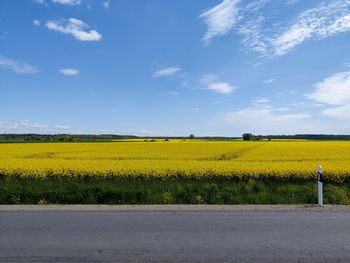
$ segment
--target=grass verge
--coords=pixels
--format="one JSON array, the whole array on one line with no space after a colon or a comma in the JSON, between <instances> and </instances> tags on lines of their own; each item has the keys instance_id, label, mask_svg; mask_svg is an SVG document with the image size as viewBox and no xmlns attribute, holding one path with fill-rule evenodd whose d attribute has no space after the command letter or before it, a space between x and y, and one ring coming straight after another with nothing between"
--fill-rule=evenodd
<instances>
[{"instance_id":1,"label":"grass verge","mask_svg":"<svg viewBox=\"0 0 350 263\"><path fill-rule=\"evenodd\" d=\"M149 179L139 178L135 179L105 178L57 178L53 177L44 179L7 177L0 177L0 204L313 204L317 203L317 182L304 180L298 180L293 182L274 179L199 179ZM350 204L350 183L340 184L324 183L324 204Z\"/></svg>"}]
</instances>

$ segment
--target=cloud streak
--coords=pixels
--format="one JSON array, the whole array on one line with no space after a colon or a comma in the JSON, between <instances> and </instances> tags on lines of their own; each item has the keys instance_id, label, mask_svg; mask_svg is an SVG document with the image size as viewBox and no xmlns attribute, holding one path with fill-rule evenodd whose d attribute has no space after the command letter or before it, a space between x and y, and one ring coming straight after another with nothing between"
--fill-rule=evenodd
<instances>
[{"instance_id":1,"label":"cloud streak","mask_svg":"<svg viewBox=\"0 0 350 263\"><path fill-rule=\"evenodd\" d=\"M72 36L77 40L82 41L98 41L102 40L102 35L95 30L90 30L90 27L85 23L81 20L74 18L69 18L68 20L64 19L58 20L52 20L47 22L45 26L49 29L53 31L56 31L64 34L68 34Z\"/></svg>"},{"instance_id":2,"label":"cloud streak","mask_svg":"<svg viewBox=\"0 0 350 263\"><path fill-rule=\"evenodd\" d=\"M234 25L239 35L243 36L242 44L245 50L257 52L263 57L276 57L285 55L304 43L311 40L317 40L330 37L338 34L350 31L350 1L346 0L342 0L322 1L314 7L306 10L298 14L291 20L282 20L280 19L276 22L274 15L274 9L278 15L281 7L277 6L283 4L276 1L266 0L255 0L257 1L242 2L236 14L236 18L234 24L221 32L227 33ZM208 32L209 40L215 35ZM212 28L221 28L216 26Z\"/></svg>"},{"instance_id":3,"label":"cloud streak","mask_svg":"<svg viewBox=\"0 0 350 263\"><path fill-rule=\"evenodd\" d=\"M224 94L230 94L234 92L236 88L236 87L227 82L224 82L218 81L218 77L214 75L210 74L206 74L206 75L201 76L199 80L200 84L204 86L206 88L204 89L210 90L217 93Z\"/></svg>"},{"instance_id":4,"label":"cloud streak","mask_svg":"<svg viewBox=\"0 0 350 263\"><path fill-rule=\"evenodd\" d=\"M168 77L176 75L182 69L178 66L173 66L171 67L163 68L158 70L154 72L152 76L153 78L162 77Z\"/></svg>"},{"instance_id":5,"label":"cloud streak","mask_svg":"<svg viewBox=\"0 0 350 263\"><path fill-rule=\"evenodd\" d=\"M274 82L275 82L276 79L266 79L268 80L264 80L263 83L263 84L268 85L266 84L270 84Z\"/></svg>"},{"instance_id":6,"label":"cloud streak","mask_svg":"<svg viewBox=\"0 0 350 263\"><path fill-rule=\"evenodd\" d=\"M207 26L207 31L202 39L205 45L210 45L212 38L222 36L229 32L234 26L238 20L239 14L238 4L241 0L223 0L221 3L209 9L202 12L199 16Z\"/></svg>"},{"instance_id":7,"label":"cloud streak","mask_svg":"<svg viewBox=\"0 0 350 263\"><path fill-rule=\"evenodd\" d=\"M105 9L105 10L109 10L111 2L111 0L104 0L102 4Z\"/></svg>"},{"instance_id":8,"label":"cloud streak","mask_svg":"<svg viewBox=\"0 0 350 263\"><path fill-rule=\"evenodd\" d=\"M34 74L39 72L38 69L24 62L14 60L7 58L4 56L0 55L0 67L11 70L12 71L21 74Z\"/></svg>"},{"instance_id":9,"label":"cloud streak","mask_svg":"<svg viewBox=\"0 0 350 263\"><path fill-rule=\"evenodd\" d=\"M334 0L327 4L322 2L318 7L311 9L305 11L298 16L292 25L271 41L271 44L273 49L274 55L279 56L283 55L307 40L312 38L319 39L325 38L340 33L345 32L350 30L350 1Z\"/></svg>"},{"instance_id":10,"label":"cloud streak","mask_svg":"<svg viewBox=\"0 0 350 263\"><path fill-rule=\"evenodd\" d=\"M81 4L81 0L52 0L53 3L56 3L66 5L79 5Z\"/></svg>"},{"instance_id":11,"label":"cloud streak","mask_svg":"<svg viewBox=\"0 0 350 263\"><path fill-rule=\"evenodd\" d=\"M59 71L62 75L69 76L77 76L79 74L79 70L71 68L64 68L66 69L62 69Z\"/></svg>"},{"instance_id":12,"label":"cloud streak","mask_svg":"<svg viewBox=\"0 0 350 263\"><path fill-rule=\"evenodd\" d=\"M31 122L27 120L22 121L13 123L5 122L0 121L0 129L5 130L9 133L38 133L42 134L49 133L67 133L68 131L72 131L71 127L67 125L62 124L50 125L37 122Z\"/></svg>"}]
</instances>

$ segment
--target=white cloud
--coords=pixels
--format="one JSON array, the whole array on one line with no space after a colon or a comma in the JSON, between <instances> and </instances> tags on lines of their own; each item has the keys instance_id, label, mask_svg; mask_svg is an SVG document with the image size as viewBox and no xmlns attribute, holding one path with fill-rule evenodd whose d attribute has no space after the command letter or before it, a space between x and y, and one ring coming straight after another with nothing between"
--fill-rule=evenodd
<instances>
[{"instance_id":1,"label":"white cloud","mask_svg":"<svg viewBox=\"0 0 350 263\"><path fill-rule=\"evenodd\" d=\"M264 80L263 83L263 84L267 85L265 84L270 84L274 82L276 79L266 79L268 80Z\"/></svg>"},{"instance_id":2,"label":"white cloud","mask_svg":"<svg viewBox=\"0 0 350 263\"><path fill-rule=\"evenodd\" d=\"M13 71L17 73L24 74L34 74L38 72L38 68L37 70L35 67L28 64L24 62L17 61L10 59L7 58L1 55L0 56L0 67L8 69Z\"/></svg>"},{"instance_id":3,"label":"white cloud","mask_svg":"<svg viewBox=\"0 0 350 263\"><path fill-rule=\"evenodd\" d=\"M326 116L337 118L344 120L350 121L350 105L345 105L341 106L328 109L322 111L322 114Z\"/></svg>"},{"instance_id":4,"label":"white cloud","mask_svg":"<svg viewBox=\"0 0 350 263\"><path fill-rule=\"evenodd\" d=\"M55 20L49 21L46 23L46 27L51 30L63 33L72 35L74 38L80 41L99 41L102 39L102 35L95 30L89 30L90 27L85 23L81 20L75 18L71 18L67 20L64 19L60 20Z\"/></svg>"},{"instance_id":5,"label":"white cloud","mask_svg":"<svg viewBox=\"0 0 350 263\"><path fill-rule=\"evenodd\" d=\"M350 1L338 0L334 0L327 3L321 3L318 7L307 10L302 13L297 17L292 25L272 40L271 44L272 44L274 55L280 56L285 54L308 39L314 38L319 39L328 37L338 33L345 32L350 30Z\"/></svg>"},{"instance_id":6,"label":"white cloud","mask_svg":"<svg viewBox=\"0 0 350 263\"><path fill-rule=\"evenodd\" d=\"M291 5L296 4L302 1L303 0L289 0L285 3L288 5Z\"/></svg>"},{"instance_id":7,"label":"white cloud","mask_svg":"<svg viewBox=\"0 0 350 263\"><path fill-rule=\"evenodd\" d=\"M242 43L245 49L252 50L259 53L264 57L282 56L296 48L299 45L309 40L316 40L329 37L340 33L350 31L350 0L344 0L320 1L317 6L303 11L292 20L284 21L279 19L276 23L273 10L276 9L277 3L270 0L262 0L250 2L241 8L241 13L240 24L237 25L238 31L243 37ZM298 1L292 0L290 4Z\"/></svg>"},{"instance_id":8,"label":"white cloud","mask_svg":"<svg viewBox=\"0 0 350 263\"><path fill-rule=\"evenodd\" d=\"M172 95L176 96L180 95L180 93L176 91L170 91L169 94Z\"/></svg>"},{"instance_id":9,"label":"white cloud","mask_svg":"<svg viewBox=\"0 0 350 263\"><path fill-rule=\"evenodd\" d=\"M300 102L297 102L293 103L288 104L293 107L298 107L298 108L302 107L311 108L318 108L324 106L323 104L319 103L312 103Z\"/></svg>"},{"instance_id":10,"label":"white cloud","mask_svg":"<svg viewBox=\"0 0 350 263\"><path fill-rule=\"evenodd\" d=\"M196 108L192 108L192 111L196 111L194 112L199 111L200 111L200 108L194 107Z\"/></svg>"},{"instance_id":11,"label":"white cloud","mask_svg":"<svg viewBox=\"0 0 350 263\"><path fill-rule=\"evenodd\" d=\"M202 40L205 44L205 45L209 45L213 37L221 36L226 34L233 28L237 21L239 17L239 9L237 6L240 0L223 0L221 3L201 13L199 17L202 19L207 26L207 31Z\"/></svg>"},{"instance_id":12,"label":"white cloud","mask_svg":"<svg viewBox=\"0 0 350 263\"><path fill-rule=\"evenodd\" d=\"M178 73L181 69L179 66L174 66L170 67L164 68L158 70L154 72L152 76L153 78L160 77L167 77L172 76Z\"/></svg>"},{"instance_id":13,"label":"white cloud","mask_svg":"<svg viewBox=\"0 0 350 263\"><path fill-rule=\"evenodd\" d=\"M303 131L299 128L304 126L304 121L312 117L308 114L302 113L285 113L283 114L277 113L281 111L278 107L277 109L270 106L265 105L263 106L259 106L244 108L237 111L225 113L222 116L223 121L227 123L235 126L240 129L240 132L252 132L255 134L286 134L299 133Z\"/></svg>"},{"instance_id":14,"label":"white cloud","mask_svg":"<svg viewBox=\"0 0 350 263\"><path fill-rule=\"evenodd\" d=\"M326 116L334 117L342 119L346 119L350 120L350 71L337 73L319 82L314 85L315 91L310 94L306 94L306 97L316 102L330 105L337 106L329 109L323 110L322 114Z\"/></svg>"},{"instance_id":15,"label":"white cloud","mask_svg":"<svg viewBox=\"0 0 350 263\"><path fill-rule=\"evenodd\" d=\"M53 3L56 3L66 5L79 5L81 4L81 0L52 0Z\"/></svg>"},{"instance_id":16,"label":"white cloud","mask_svg":"<svg viewBox=\"0 0 350 263\"><path fill-rule=\"evenodd\" d=\"M66 130L70 129L70 126L66 125L56 124L58 125L54 125L54 129L55 128L59 130Z\"/></svg>"},{"instance_id":17,"label":"white cloud","mask_svg":"<svg viewBox=\"0 0 350 263\"><path fill-rule=\"evenodd\" d=\"M217 80L219 78L216 76L211 74L208 74L201 76L199 80L200 84L204 85L205 87L205 89L213 91L217 93L224 94L229 94L234 92L236 88L229 83L225 82L221 82Z\"/></svg>"},{"instance_id":18,"label":"white cloud","mask_svg":"<svg viewBox=\"0 0 350 263\"><path fill-rule=\"evenodd\" d=\"M232 93L235 89L232 85L226 82L212 82L214 83L209 83L207 89L210 90L215 91L213 92L224 94L228 94Z\"/></svg>"},{"instance_id":19,"label":"white cloud","mask_svg":"<svg viewBox=\"0 0 350 263\"><path fill-rule=\"evenodd\" d=\"M33 20L33 25L38 26L42 25L41 24L39 20L38 19L34 19L36 20Z\"/></svg>"},{"instance_id":20,"label":"white cloud","mask_svg":"<svg viewBox=\"0 0 350 263\"><path fill-rule=\"evenodd\" d=\"M265 98L259 98L252 100L251 103L254 104L265 104L270 103L270 100Z\"/></svg>"},{"instance_id":21,"label":"white cloud","mask_svg":"<svg viewBox=\"0 0 350 263\"><path fill-rule=\"evenodd\" d=\"M44 4L44 0L34 0L35 3L40 4Z\"/></svg>"},{"instance_id":22,"label":"white cloud","mask_svg":"<svg viewBox=\"0 0 350 263\"><path fill-rule=\"evenodd\" d=\"M104 0L102 4L105 9L108 10L110 6L111 1L109 0Z\"/></svg>"},{"instance_id":23,"label":"white cloud","mask_svg":"<svg viewBox=\"0 0 350 263\"><path fill-rule=\"evenodd\" d=\"M112 113L119 113L119 110L115 109L114 110L113 108Z\"/></svg>"},{"instance_id":24,"label":"white cloud","mask_svg":"<svg viewBox=\"0 0 350 263\"><path fill-rule=\"evenodd\" d=\"M268 44L265 40L262 31L263 31L262 27L265 20L264 16L260 14L253 14L254 18L250 19L247 19L243 24L239 26L239 33L244 36L243 37L242 43L244 47L247 47L252 50L259 53L264 54L266 53L269 48ZM255 67L261 64L262 63L255 63Z\"/></svg>"},{"instance_id":25,"label":"white cloud","mask_svg":"<svg viewBox=\"0 0 350 263\"><path fill-rule=\"evenodd\" d=\"M59 71L62 75L69 76L75 76L79 74L79 70L71 68L64 68L66 69L62 69Z\"/></svg>"},{"instance_id":26,"label":"white cloud","mask_svg":"<svg viewBox=\"0 0 350 263\"><path fill-rule=\"evenodd\" d=\"M343 72L335 74L314 85L315 90L313 93L305 95L309 98L317 102L324 103L332 105L342 105L346 103L350 103L350 71L346 72Z\"/></svg>"},{"instance_id":27,"label":"white cloud","mask_svg":"<svg viewBox=\"0 0 350 263\"><path fill-rule=\"evenodd\" d=\"M277 92L276 91L276 95L280 95L278 96L285 95L293 95L297 94L297 91L289 89L285 89L281 90Z\"/></svg>"},{"instance_id":28,"label":"white cloud","mask_svg":"<svg viewBox=\"0 0 350 263\"><path fill-rule=\"evenodd\" d=\"M68 125L58 124L54 125L50 125L37 122L31 122L27 120L23 120L25 121L15 122L16 123L2 122L0 120L0 128L4 130L8 133L39 133L43 134L48 133L58 133L62 132L73 131Z\"/></svg>"}]
</instances>

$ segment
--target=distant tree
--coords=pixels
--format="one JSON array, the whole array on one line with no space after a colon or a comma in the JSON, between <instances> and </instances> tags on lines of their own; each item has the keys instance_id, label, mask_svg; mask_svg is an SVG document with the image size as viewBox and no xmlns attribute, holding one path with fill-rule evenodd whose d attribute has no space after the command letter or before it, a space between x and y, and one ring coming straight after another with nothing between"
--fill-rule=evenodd
<instances>
[{"instance_id":1,"label":"distant tree","mask_svg":"<svg viewBox=\"0 0 350 263\"><path fill-rule=\"evenodd\" d=\"M192 139L196 138L195 137L195 135L191 134L190 134L189 138Z\"/></svg>"},{"instance_id":2,"label":"distant tree","mask_svg":"<svg viewBox=\"0 0 350 263\"><path fill-rule=\"evenodd\" d=\"M248 141L253 140L253 136L254 137L252 133L244 133L242 136L242 137L244 141Z\"/></svg>"}]
</instances>

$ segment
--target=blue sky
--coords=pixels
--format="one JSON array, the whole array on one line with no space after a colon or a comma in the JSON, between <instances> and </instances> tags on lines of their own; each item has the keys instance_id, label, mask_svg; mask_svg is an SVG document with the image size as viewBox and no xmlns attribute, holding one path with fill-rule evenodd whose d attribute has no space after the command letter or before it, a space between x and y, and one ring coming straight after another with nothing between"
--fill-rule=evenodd
<instances>
[{"instance_id":1,"label":"blue sky","mask_svg":"<svg viewBox=\"0 0 350 263\"><path fill-rule=\"evenodd\" d=\"M174 1L154 0L26 0L20 1L0 0L0 132L17 133L100 133L180 136L192 134L199 135L238 136L245 132L264 134L325 133L350 134L350 0L250 0L178 0Z\"/></svg>"}]
</instances>

